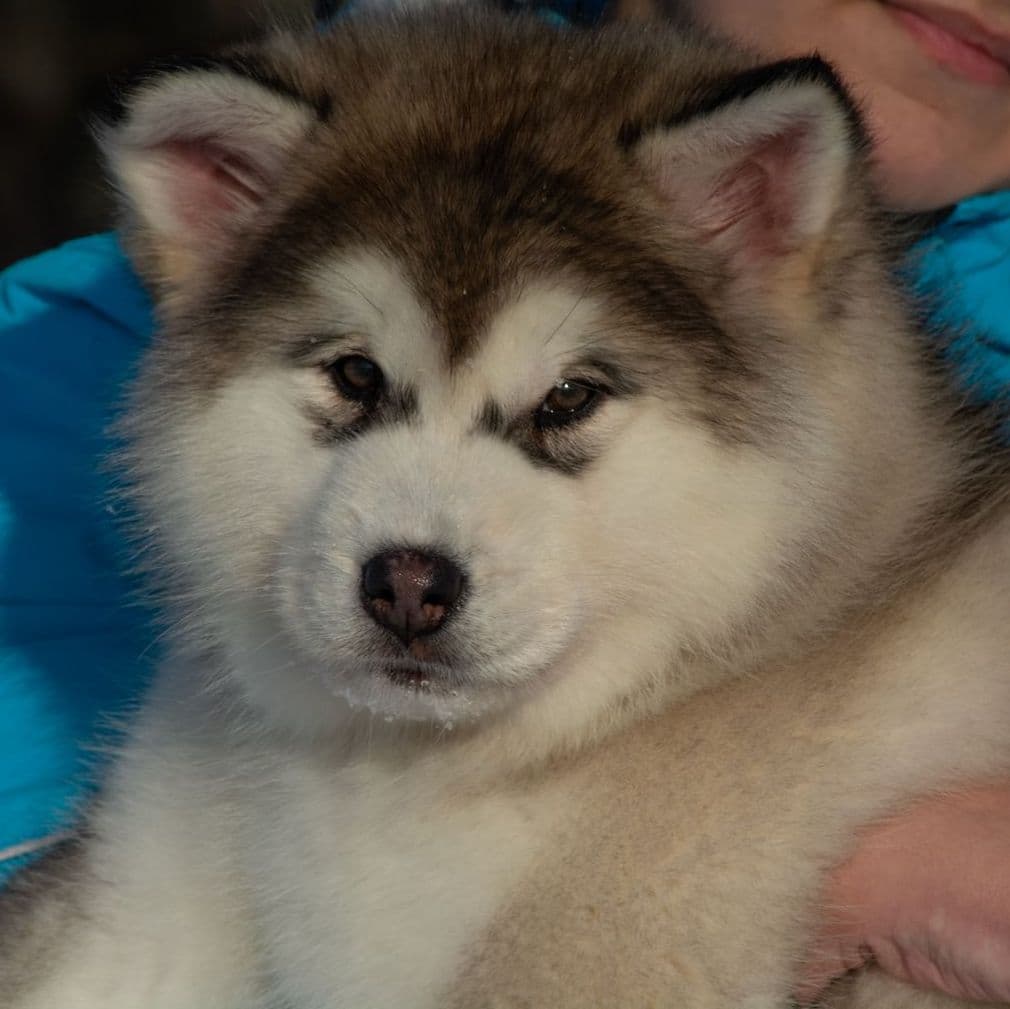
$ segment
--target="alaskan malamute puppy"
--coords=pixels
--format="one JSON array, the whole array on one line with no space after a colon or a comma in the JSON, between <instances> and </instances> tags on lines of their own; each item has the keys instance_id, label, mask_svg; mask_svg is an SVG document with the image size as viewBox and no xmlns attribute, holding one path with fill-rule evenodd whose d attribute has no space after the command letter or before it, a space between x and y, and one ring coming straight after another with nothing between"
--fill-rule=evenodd
<instances>
[{"instance_id":1,"label":"alaskan malamute puppy","mask_svg":"<svg viewBox=\"0 0 1010 1009\"><path fill-rule=\"evenodd\" d=\"M823 871L850 847L856 826L927 792L1010 771L1010 546L1006 470L988 426L958 403L892 280L895 252L869 196L858 118L828 68L812 58L756 68L745 58L661 27L555 30L534 19L440 11L353 19L323 38L291 37L145 79L105 138L134 258L158 297L162 328L131 402L126 461L178 630L175 647L79 839L23 877L2 905L0 999L5 1009L783 1009L810 930ZM834 995L836 1005L889 1009L947 1004L867 973Z\"/></svg>"}]
</instances>

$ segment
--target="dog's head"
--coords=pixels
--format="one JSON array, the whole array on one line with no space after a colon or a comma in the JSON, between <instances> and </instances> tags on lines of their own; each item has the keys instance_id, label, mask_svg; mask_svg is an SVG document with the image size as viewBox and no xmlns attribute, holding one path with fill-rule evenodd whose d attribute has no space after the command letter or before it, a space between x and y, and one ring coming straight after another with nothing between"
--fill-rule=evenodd
<instances>
[{"instance_id":1,"label":"dog's head","mask_svg":"<svg viewBox=\"0 0 1010 1009\"><path fill-rule=\"evenodd\" d=\"M130 459L144 510L181 597L184 622L210 636L254 705L272 720L316 733L340 722L348 707L395 721L475 722L535 704L560 726L675 678L678 656L727 655L790 619L828 552L843 451L808 387L821 359L837 359L840 334L856 325L859 284L879 283L854 117L831 73L814 59L752 69L741 57L654 27L583 33L494 16L436 13L346 22L324 38L278 38L260 48L151 76L127 99L124 118L105 132L106 151L127 206L126 234L133 256L157 293L163 325L133 400Z\"/></svg>"}]
</instances>

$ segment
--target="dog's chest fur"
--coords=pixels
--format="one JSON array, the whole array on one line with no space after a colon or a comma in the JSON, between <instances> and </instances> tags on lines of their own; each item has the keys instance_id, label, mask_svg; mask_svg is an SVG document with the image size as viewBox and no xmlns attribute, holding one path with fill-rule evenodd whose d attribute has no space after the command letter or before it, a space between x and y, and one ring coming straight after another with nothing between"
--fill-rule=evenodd
<instances>
[{"instance_id":1,"label":"dog's chest fur","mask_svg":"<svg viewBox=\"0 0 1010 1009\"><path fill-rule=\"evenodd\" d=\"M574 797L565 794L563 782L550 781L534 789L467 794L467 769L449 761L427 760L416 767L390 767L377 760L339 768L296 759L284 762L274 789L252 781L249 793L250 841L242 855L258 883L253 901L269 940L270 969L280 993L295 1005L370 1006L438 1005L441 992L457 970L461 952L484 929L532 865L561 818L572 815ZM257 843L257 833L267 830L270 843Z\"/></svg>"}]
</instances>

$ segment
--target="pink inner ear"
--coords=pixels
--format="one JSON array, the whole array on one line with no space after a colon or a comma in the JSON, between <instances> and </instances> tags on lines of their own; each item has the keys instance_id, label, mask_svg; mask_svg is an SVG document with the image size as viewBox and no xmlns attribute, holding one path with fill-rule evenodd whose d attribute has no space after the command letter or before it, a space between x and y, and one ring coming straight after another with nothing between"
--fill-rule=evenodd
<instances>
[{"instance_id":1,"label":"pink inner ear","mask_svg":"<svg viewBox=\"0 0 1010 1009\"><path fill-rule=\"evenodd\" d=\"M266 180L251 162L238 153L206 140L173 140L160 147L165 160L164 169L170 180L168 195L171 212L181 232L205 239L228 229L235 219L261 203L267 192Z\"/></svg>"},{"instance_id":2,"label":"pink inner ear","mask_svg":"<svg viewBox=\"0 0 1010 1009\"><path fill-rule=\"evenodd\" d=\"M761 140L752 146L728 169L718 177L708 196L696 210L695 221L709 240L730 242L749 257L782 254L795 247L798 238L797 219L803 196L799 191L801 162L808 156L809 127L800 124L787 131Z\"/></svg>"}]
</instances>

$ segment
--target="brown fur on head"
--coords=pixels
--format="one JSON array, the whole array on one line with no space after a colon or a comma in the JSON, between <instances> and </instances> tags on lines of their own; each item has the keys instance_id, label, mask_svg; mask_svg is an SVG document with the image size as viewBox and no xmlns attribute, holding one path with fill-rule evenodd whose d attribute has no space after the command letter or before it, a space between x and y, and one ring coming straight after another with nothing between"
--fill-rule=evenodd
<instances>
[{"instance_id":1,"label":"brown fur on head","mask_svg":"<svg viewBox=\"0 0 1010 1009\"><path fill-rule=\"evenodd\" d=\"M813 61L791 61L750 80L739 76L754 68L751 58L678 31L613 27L600 33L550 29L537 18L450 12L351 18L324 36L278 36L261 46L149 78L129 99L127 124L104 131L111 164L127 192L134 249L154 284L172 291L209 268L219 278L222 264L211 248L234 246L227 233L284 215L286 260L317 254L321 243L342 241L353 229L385 227L384 240L430 265L417 269L418 281L430 287L452 278L477 291L494 279L473 274L493 252L518 268L526 220L542 245L545 225L576 224L581 234L553 242L562 258L581 245L639 236L639 247L626 250L642 258L670 252L669 237L656 229L656 187L636 156L636 142L774 81L808 82L842 98L827 69ZM230 207L212 204L213 171L231 171ZM459 214L461 197L478 213L492 211L480 236L459 230L476 219ZM181 183L177 192L156 192L155 172ZM827 100L813 115L846 115ZM183 197L190 197L192 219L186 220ZM175 211L154 205L175 198Z\"/></svg>"}]
</instances>

